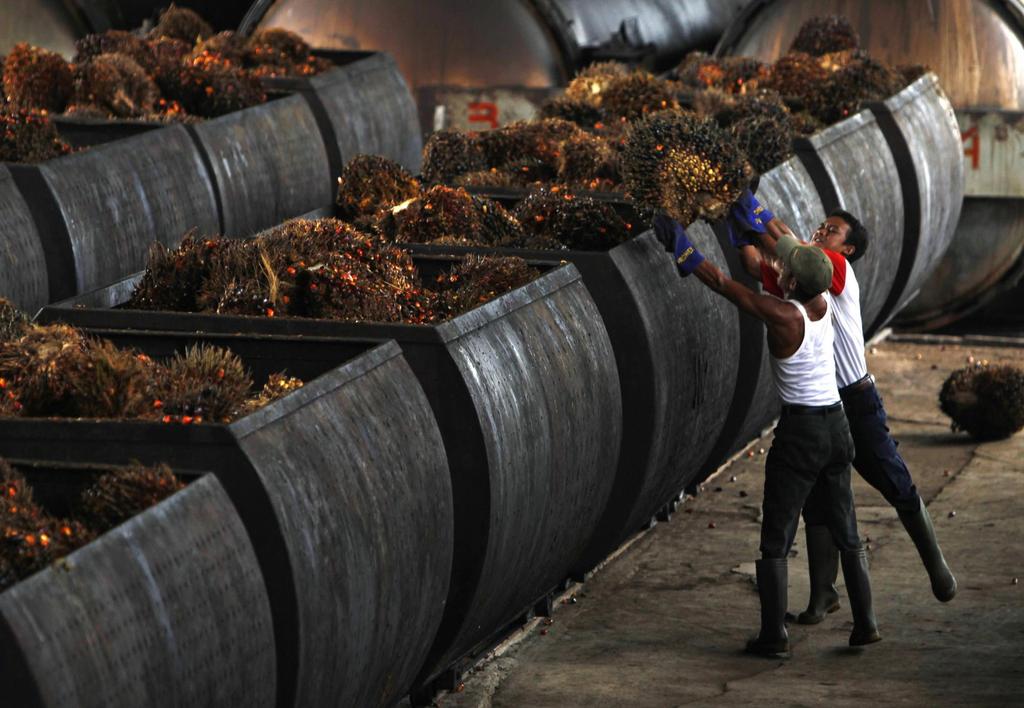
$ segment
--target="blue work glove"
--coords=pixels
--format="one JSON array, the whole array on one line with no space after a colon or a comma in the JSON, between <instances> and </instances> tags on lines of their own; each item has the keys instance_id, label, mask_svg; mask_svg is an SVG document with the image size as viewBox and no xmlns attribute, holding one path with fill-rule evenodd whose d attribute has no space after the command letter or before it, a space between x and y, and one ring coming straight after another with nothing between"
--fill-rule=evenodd
<instances>
[{"instance_id":1,"label":"blue work glove","mask_svg":"<svg viewBox=\"0 0 1024 708\"><path fill-rule=\"evenodd\" d=\"M678 271L684 277L690 275L705 259L698 249L694 246L683 227L679 222L664 214L657 214L653 221L653 227L657 238L667 250L673 253Z\"/></svg>"},{"instance_id":2,"label":"blue work glove","mask_svg":"<svg viewBox=\"0 0 1024 708\"><path fill-rule=\"evenodd\" d=\"M748 237L749 231L745 230L743 226L737 223L730 213L724 220L724 224L729 236L729 240L732 246L738 249L746 246L755 245L753 241Z\"/></svg>"},{"instance_id":3,"label":"blue work glove","mask_svg":"<svg viewBox=\"0 0 1024 708\"><path fill-rule=\"evenodd\" d=\"M752 231L758 233L767 233L766 224L775 217L771 212L761 205L749 189L745 189L738 200L730 209L729 216L733 219L734 227L738 226L740 232Z\"/></svg>"}]
</instances>

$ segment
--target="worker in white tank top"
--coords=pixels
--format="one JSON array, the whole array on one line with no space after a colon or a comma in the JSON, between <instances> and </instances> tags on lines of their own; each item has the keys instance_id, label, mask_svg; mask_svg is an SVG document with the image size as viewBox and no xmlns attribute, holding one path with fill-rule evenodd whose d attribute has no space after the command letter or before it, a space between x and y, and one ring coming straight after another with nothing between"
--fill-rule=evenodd
<instances>
[{"instance_id":1,"label":"worker in white tank top","mask_svg":"<svg viewBox=\"0 0 1024 708\"><path fill-rule=\"evenodd\" d=\"M865 359L860 287L853 265L865 254L869 240L868 232L858 219L847 211L836 209L818 226L809 240L828 256L833 266L833 277L829 289L833 302L832 318L835 326L835 356L838 386L855 444L854 469L895 508L901 521L916 547L929 578L933 595L942 602L949 602L956 595L957 583L947 564L937 541L930 517L887 425L886 413ZM807 609L796 620L807 625L820 622L828 612L838 609L838 594L835 588L838 562L836 549L821 517L812 509L805 509L804 515L811 583L810 601ZM736 231L749 231L767 253L774 253L777 239L791 232L785 224L762 208L752 196L750 220L740 211L733 220ZM755 277L759 276L766 291L781 295L775 270L768 266L751 245L740 246L744 262Z\"/></svg>"},{"instance_id":2,"label":"worker in white tank top","mask_svg":"<svg viewBox=\"0 0 1024 708\"><path fill-rule=\"evenodd\" d=\"M822 509L836 544L856 562L843 562L854 611L854 630L849 640L854 646L880 640L870 604L870 583L857 530L850 480L853 447L836 384L832 352L833 334L828 302L822 294L832 280L831 263L820 249L800 244L794 237L779 242L778 253L786 268L781 282L788 299L757 293L731 279L703 257L679 222L660 214L654 220L654 232L665 247L674 253L677 270L684 277L695 273L700 281L767 325L766 335L776 384L785 403L766 462L761 535L761 559L756 562L758 590L761 602L761 629L757 637L747 642L747 652L770 657L788 657L789 645L785 625L788 573L788 556L805 502Z\"/></svg>"},{"instance_id":3,"label":"worker in white tank top","mask_svg":"<svg viewBox=\"0 0 1024 708\"><path fill-rule=\"evenodd\" d=\"M832 354L834 346L834 330L830 315L829 298L825 295L822 299L826 305L826 314L816 321L809 319L805 306L797 301L791 301L803 318L804 332L803 340L796 352L785 358L769 357L778 393L783 403L807 406L829 406L841 402L836 381L836 366Z\"/></svg>"}]
</instances>

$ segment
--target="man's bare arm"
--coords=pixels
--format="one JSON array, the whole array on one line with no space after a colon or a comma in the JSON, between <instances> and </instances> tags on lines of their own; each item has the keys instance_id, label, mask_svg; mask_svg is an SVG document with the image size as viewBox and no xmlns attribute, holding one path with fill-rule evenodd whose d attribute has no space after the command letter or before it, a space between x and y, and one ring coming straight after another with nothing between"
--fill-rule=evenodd
<instances>
[{"instance_id":1,"label":"man's bare arm","mask_svg":"<svg viewBox=\"0 0 1024 708\"><path fill-rule=\"evenodd\" d=\"M715 291L728 299L744 311L767 323L778 324L788 322L792 314L783 301L773 296L757 293L728 277L710 261L705 260L693 271L699 280Z\"/></svg>"},{"instance_id":2,"label":"man's bare arm","mask_svg":"<svg viewBox=\"0 0 1024 708\"><path fill-rule=\"evenodd\" d=\"M761 278L760 266L762 262L762 257L760 252L756 246L750 245L746 245L739 248L739 253L741 261L747 273L757 280Z\"/></svg>"}]
</instances>

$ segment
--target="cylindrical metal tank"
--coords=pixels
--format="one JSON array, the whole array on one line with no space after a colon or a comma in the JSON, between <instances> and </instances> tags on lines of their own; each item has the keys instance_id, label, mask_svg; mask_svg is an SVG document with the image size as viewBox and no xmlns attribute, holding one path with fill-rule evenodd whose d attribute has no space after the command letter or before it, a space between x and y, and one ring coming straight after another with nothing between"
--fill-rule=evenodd
<instances>
[{"instance_id":1,"label":"cylindrical metal tank","mask_svg":"<svg viewBox=\"0 0 1024 708\"><path fill-rule=\"evenodd\" d=\"M277 706L393 706L409 689L435 637L448 592L453 549L452 491L442 438L424 392L396 344L376 339L304 338L244 334L235 317L228 335L193 332L196 316L132 311L46 308L39 322L65 321L158 359L200 343L226 346L238 354L259 384L271 373L284 370L307 381L302 388L229 424L166 425L156 421L97 421L82 419L0 419L0 455L17 458L106 463L165 462L176 468L211 469L229 495L252 541L269 599L276 645ZM174 705L247 705L245 701L177 701ZM169 320L168 331L151 331Z\"/></svg>"},{"instance_id":2,"label":"cylindrical metal tank","mask_svg":"<svg viewBox=\"0 0 1024 708\"><path fill-rule=\"evenodd\" d=\"M227 494L214 476L207 474L176 494L0 594L0 679L4 685L4 705L46 708L73 705L115 706L227 705L274 707L276 696L276 663L272 620L266 589L250 538Z\"/></svg>"},{"instance_id":3,"label":"cylindrical metal tank","mask_svg":"<svg viewBox=\"0 0 1024 708\"><path fill-rule=\"evenodd\" d=\"M933 70L956 111L968 159L965 164L966 187L959 228L946 254L921 286L919 295L900 312L898 324L929 329L967 314L1000 291L1024 244L1024 133L1018 128L1024 104L1024 4L1017 0L909 0L899 3L883 3L866 0L758 0L747 7L725 33L715 52L773 60L786 51L802 23L811 16L834 13L846 16L860 35L862 46L874 57L891 64L922 64Z\"/></svg>"},{"instance_id":4,"label":"cylindrical metal tank","mask_svg":"<svg viewBox=\"0 0 1024 708\"><path fill-rule=\"evenodd\" d=\"M354 0L258 0L241 26L243 30L255 27L280 27L297 32L316 48L348 50L366 49L386 51L393 55L416 96L424 129L456 127L484 129L531 116L550 89L564 84L579 68L596 59L617 58L644 62L656 70L671 68L688 49L710 47L732 17L748 0L495 0L484 3L467 0L440 0L428 3L411 0L383 0L371 3Z\"/></svg>"}]
</instances>

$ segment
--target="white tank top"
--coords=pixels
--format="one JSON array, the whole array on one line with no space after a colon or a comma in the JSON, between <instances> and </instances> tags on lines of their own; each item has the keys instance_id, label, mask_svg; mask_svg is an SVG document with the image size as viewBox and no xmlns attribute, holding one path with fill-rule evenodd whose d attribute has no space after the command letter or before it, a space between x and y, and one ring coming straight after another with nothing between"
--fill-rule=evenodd
<instances>
[{"instance_id":1,"label":"white tank top","mask_svg":"<svg viewBox=\"0 0 1024 708\"><path fill-rule=\"evenodd\" d=\"M834 329L830 312L832 305L829 295L824 294L827 310L823 317L814 323L810 320L803 305L797 301L786 300L798 308L804 321L804 337L796 352L785 358L770 357L776 387L783 403L810 406L828 406L840 401L837 384L834 354Z\"/></svg>"}]
</instances>

